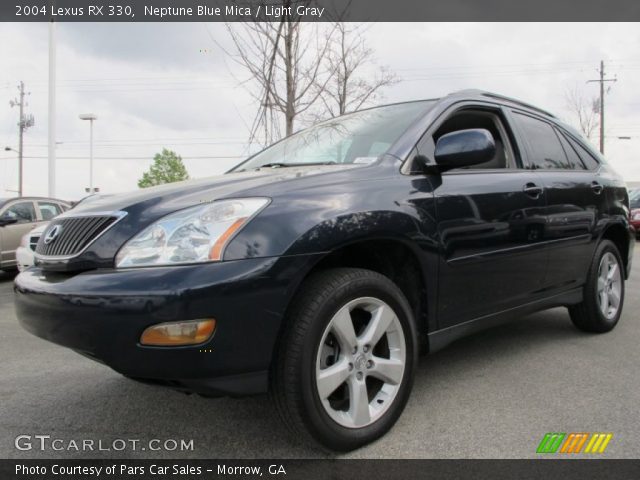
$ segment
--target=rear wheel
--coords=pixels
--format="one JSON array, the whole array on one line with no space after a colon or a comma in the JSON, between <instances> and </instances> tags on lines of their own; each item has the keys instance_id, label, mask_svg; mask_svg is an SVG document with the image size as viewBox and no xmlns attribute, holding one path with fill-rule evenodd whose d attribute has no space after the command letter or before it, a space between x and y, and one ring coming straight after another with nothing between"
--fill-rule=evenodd
<instances>
[{"instance_id":1,"label":"rear wheel","mask_svg":"<svg viewBox=\"0 0 640 480\"><path fill-rule=\"evenodd\" d=\"M384 276L368 270L339 268L322 272L305 283L292 306L272 374L271 392L279 412L285 423L297 433L304 432L321 445L332 450L345 451L359 447L380 437L389 430L401 414L410 393L417 350L415 329L409 304L397 286Z\"/></svg>"},{"instance_id":2,"label":"rear wheel","mask_svg":"<svg viewBox=\"0 0 640 480\"><path fill-rule=\"evenodd\" d=\"M616 325L620 318L624 301L625 288L623 264L618 250L614 243L608 240L603 240L597 249L592 262L584 289L584 297L582 303L569 308L571 319L575 326L586 332L603 333L612 330Z\"/></svg>"}]
</instances>

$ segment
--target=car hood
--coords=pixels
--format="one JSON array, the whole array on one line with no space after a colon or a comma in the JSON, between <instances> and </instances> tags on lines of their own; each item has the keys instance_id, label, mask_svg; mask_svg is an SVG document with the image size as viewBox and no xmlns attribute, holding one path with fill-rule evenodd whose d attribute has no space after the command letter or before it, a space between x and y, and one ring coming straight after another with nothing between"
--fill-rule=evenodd
<instances>
[{"instance_id":1,"label":"car hood","mask_svg":"<svg viewBox=\"0 0 640 480\"><path fill-rule=\"evenodd\" d=\"M92 199L57 217L52 224L62 223L70 217L95 216L118 218L105 229L82 252L65 255L35 257L38 263L44 270L59 271L78 271L96 268L112 268L115 255L121 246L142 230L165 215L206 202L228 198L257 197L275 198L295 191L353 182L355 171L374 173L376 169L369 169L366 164L333 165L269 168L254 171L231 173L203 179L175 183L143 189L128 193Z\"/></svg>"},{"instance_id":2,"label":"car hood","mask_svg":"<svg viewBox=\"0 0 640 480\"><path fill-rule=\"evenodd\" d=\"M49 224L49 222L48 222L41 224L32 230L27 234L30 236L37 236L42 235L42 234Z\"/></svg>"},{"instance_id":3,"label":"car hood","mask_svg":"<svg viewBox=\"0 0 640 480\"><path fill-rule=\"evenodd\" d=\"M130 213L145 211L150 215L155 217L201 203L219 199L236 197L244 195L251 196L268 195L276 184L278 191L296 188L297 180L308 177L332 177L331 174L364 166L351 165L340 165L274 168L225 174L202 179L184 181L147 188L97 199L79 206L65 214L65 216L99 212L126 211ZM322 182L321 178L313 178L316 185ZM266 190L260 187L271 187Z\"/></svg>"}]
</instances>

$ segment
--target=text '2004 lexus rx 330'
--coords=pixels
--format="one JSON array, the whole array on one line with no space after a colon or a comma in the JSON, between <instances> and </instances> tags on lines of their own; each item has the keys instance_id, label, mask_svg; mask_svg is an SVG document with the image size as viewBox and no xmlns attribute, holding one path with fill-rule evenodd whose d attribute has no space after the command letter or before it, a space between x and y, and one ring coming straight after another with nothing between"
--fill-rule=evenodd
<instances>
[{"instance_id":1,"label":"text '2004 lexus rx 330'","mask_svg":"<svg viewBox=\"0 0 640 480\"><path fill-rule=\"evenodd\" d=\"M408 399L419 350L433 352L464 335L534 311L565 305L575 326L589 332L609 332L620 319L624 298L624 284L631 267L634 232L629 223L629 197L623 181L579 135L548 113L518 101L480 91L465 91L439 99L396 104L365 110L327 121L280 141L221 176L146 189L90 202L52 220L36 247L36 265L15 279L18 319L28 331L101 362L131 378L207 395L242 395L270 391L284 422L328 448L343 451L359 447L383 435L398 419Z\"/></svg>"}]
</instances>

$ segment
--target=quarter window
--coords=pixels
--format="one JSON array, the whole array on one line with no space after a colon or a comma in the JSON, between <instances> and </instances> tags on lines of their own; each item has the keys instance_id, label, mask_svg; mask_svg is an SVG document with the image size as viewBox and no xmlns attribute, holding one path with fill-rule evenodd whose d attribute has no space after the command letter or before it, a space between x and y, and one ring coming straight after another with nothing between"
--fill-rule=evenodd
<instances>
[{"instance_id":1,"label":"quarter window","mask_svg":"<svg viewBox=\"0 0 640 480\"><path fill-rule=\"evenodd\" d=\"M522 131L530 148L530 163L529 168L536 169L569 169L573 168L569 162L565 154L561 144L552 126L548 123L523 114L515 113L514 117L516 122Z\"/></svg>"}]
</instances>

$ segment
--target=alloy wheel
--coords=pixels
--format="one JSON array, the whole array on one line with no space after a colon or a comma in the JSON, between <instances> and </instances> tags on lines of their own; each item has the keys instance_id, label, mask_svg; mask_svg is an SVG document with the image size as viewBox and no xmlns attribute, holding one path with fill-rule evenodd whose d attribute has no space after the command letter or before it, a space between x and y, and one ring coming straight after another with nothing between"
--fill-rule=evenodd
<instances>
[{"instance_id":1,"label":"alloy wheel","mask_svg":"<svg viewBox=\"0 0 640 480\"><path fill-rule=\"evenodd\" d=\"M610 252L606 252L601 259L599 266L597 282L597 298L601 313L609 320L615 318L620 305L622 285L621 269L616 256Z\"/></svg>"},{"instance_id":2,"label":"alloy wheel","mask_svg":"<svg viewBox=\"0 0 640 480\"><path fill-rule=\"evenodd\" d=\"M402 383L405 369L407 351L403 329L398 316L389 305L377 298L363 297L348 302L333 317L324 331L316 358L316 384L318 395L327 414L338 424L348 428L361 428L372 424L382 417L392 404Z\"/></svg>"}]
</instances>

